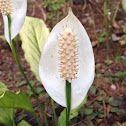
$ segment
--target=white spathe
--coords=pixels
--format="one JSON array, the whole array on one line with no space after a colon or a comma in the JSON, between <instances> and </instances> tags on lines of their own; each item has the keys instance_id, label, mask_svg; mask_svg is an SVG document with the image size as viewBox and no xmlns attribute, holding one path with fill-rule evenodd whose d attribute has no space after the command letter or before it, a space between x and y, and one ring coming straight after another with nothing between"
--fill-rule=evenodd
<instances>
[{"instance_id":1,"label":"white spathe","mask_svg":"<svg viewBox=\"0 0 126 126\"><path fill-rule=\"evenodd\" d=\"M78 56L79 59L78 66L79 64L78 68L79 70L77 74L77 79L73 79L71 83L72 93L71 109L73 109L79 106L82 102L87 94L88 91L93 82L94 78L95 70L95 64L93 52L92 48L91 43L87 34L84 28L80 22L73 13L71 10L66 18L65 18L56 25L51 32L45 45L42 53L39 65L39 70L40 78L45 88L48 93L52 98L55 101L59 104L65 107L66 107L66 100L65 89L66 81L65 81L61 78L60 77L60 72L58 72L59 68L58 65L59 61L58 59L59 55L58 50L59 52L58 42L59 44L58 38L61 38L60 34L63 30L64 25L65 26L70 27L68 28L74 27L74 33L78 34L77 35L76 38L80 40L77 41L79 47L78 48L79 55Z\"/></svg>"},{"instance_id":2,"label":"white spathe","mask_svg":"<svg viewBox=\"0 0 126 126\"><path fill-rule=\"evenodd\" d=\"M20 31L24 23L25 17L26 17L27 7L27 0L10 0L12 1L13 9L14 10L11 15L12 20L11 29L11 40L16 37L16 36ZM9 36L8 27L8 20L7 16L4 16L3 14L4 26L4 31L5 37L8 43L10 44Z\"/></svg>"}]
</instances>

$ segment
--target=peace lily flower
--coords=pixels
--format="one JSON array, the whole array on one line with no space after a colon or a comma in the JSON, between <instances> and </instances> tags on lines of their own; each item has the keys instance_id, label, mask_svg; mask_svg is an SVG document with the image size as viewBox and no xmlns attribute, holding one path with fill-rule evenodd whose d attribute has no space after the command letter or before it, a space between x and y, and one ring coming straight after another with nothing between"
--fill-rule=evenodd
<instances>
[{"instance_id":1,"label":"peace lily flower","mask_svg":"<svg viewBox=\"0 0 126 126\"><path fill-rule=\"evenodd\" d=\"M42 81L45 88L48 93L56 102L65 107L67 106L66 103L66 99L65 88L66 80L70 82L71 84L71 109L73 109L80 105L84 99L94 79L94 74L95 66L94 57L90 40L84 28L80 22L76 17L70 9L68 16L61 21L53 28L43 49L39 65L39 72L41 80Z\"/></svg>"},{"instance_id":2,"label":"peace lily flower","mask_svg":"<svg viewBox=\"0 0 126 126\"><path fill-rule=\"evenodd\" d=\"M26 16L27 6L27 0L0 0L0 10L3 16L4 24L4 32L6 39L8 42L10 44L8 28L8 20L7 16L10 15L11 15L12 22L11 27L11 39L13 39L20 31L24 22Z\"/></svg>"}]
</instances>

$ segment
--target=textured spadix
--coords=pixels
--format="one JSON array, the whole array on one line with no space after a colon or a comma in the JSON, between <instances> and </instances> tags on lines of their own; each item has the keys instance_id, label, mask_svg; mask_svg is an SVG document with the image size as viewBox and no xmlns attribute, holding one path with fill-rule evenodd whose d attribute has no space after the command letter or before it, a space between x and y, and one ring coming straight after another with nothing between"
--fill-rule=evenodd
<instances>
[{"instance_id":1,"label":"textured spadix","mask_svg":"<svg viewBox=\"0 0 126 126\"><path fill-rule=\"evenodd\" d=\"M71 81L72 94L71 109L73 109L80 105L84 99L93 81L94 77L94 70L95 68L94 57L92 49L91 43L87 34L84 28L80 22L76 17L70 9L68 16L65 18L55 26L51 32L45 45L42 53L39 66L39 70L40 78L46 90L49 94L56 102L65 107L66 107L66 103L65 88L66 82L63 78L59 77L61 76L61 69L59 72L59 64L61 63L61 59L59 57L61 56L59 52L61 49L59 45L60 43L59 37L60 38L63 31L63 27L71 28L75 28L73 29L73 33L77 34L77 36L75 37L77 40L75 44L77 44L77 46L73 48L77 48L78 51L77 58L78 59L77 66L78 64L77 68L78 70L76 75L77 79L76 78ZM62 46L66 44L64 42L64 44ZM68 71L70 71L69 68Z\"/></svg>"},{"instance_id":2,"label":"textured spadix","mask_svg":"<svg viewBox=\"0 0 126 126\"><path fill-rule=\"evenodd\" d=\"M7 5L10 5L10 4L6 5L6 4L4 5L5 7L2 7L4 8L8 8L11 9L12 12L11 13L12 22L11 29L11 39L13 39L20 31L24 22L26 16L27 6L27 0L9 0L11 4L11 5L11 7L9 6ZM4 32L6 39L10 45L9 37L8 28L8 21L7 17L3 12L4 26ZM6 2L6 0L2 0L4 1ZM8 12L8 10L5 11ZM7 6L8 6L9 7L6 7Z\"/></svg>"},{"instance_id":3,"label":"textured spadix","mask_svg":"<svg viewBox=\"0 0 126 126\"><path fill-rule=\"evenodd\" d=\"M78 35L73 32L74 28L73 27L71 28L64 27L63 30L63 31L61 34L60 32L61 38L57 39L59 40L59 49L60 47L59 52L60 56L59 57L59 62L60 60L59 67L60 77L64 79L62 80L68 80L71 84L72 79L76 79L77 78L76 75L78 71L77 66L78 58L77 54L78 56L78 51L77 38L76 40L75 36Z\"/></svg>"},{"instance_id":4,"label":"textured spadix","mask_svg":"<svg viewBox=\"0 0 126 126\"><path fill-rule=\"evenodd\" d=\"M7 16L8 14L12 14L13 10L12 1L10 0L0 0L0 10L3 15Z\"/></svg>"}]
</instances>

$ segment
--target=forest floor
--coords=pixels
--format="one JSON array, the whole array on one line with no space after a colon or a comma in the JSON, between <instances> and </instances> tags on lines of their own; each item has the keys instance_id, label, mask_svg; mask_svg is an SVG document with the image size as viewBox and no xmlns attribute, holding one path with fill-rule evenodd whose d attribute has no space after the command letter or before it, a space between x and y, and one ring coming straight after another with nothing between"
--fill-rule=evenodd
<instances>
[{"instance_id":1,"label":"forest floor","mask_svg":"<svg viewBox=\"0 0 126 126\"><path fill-rule=\"evenodd\" d=\"M85 27L92 42L94 53L96 66L95 79L93 84L88 93L88 98L87 102L84 107L80 111L78 117L72 119L71 124L73 126L77 126L77 125L81 126L90 124L94 124L94 126L114 126L118 124L118 126L126 126L126 76L119 75L119 72L125 73L126 69L126 65L122 62L122 58L126 60L126 45L121 45L119 41L111 41L111 46L108 59L107 55L107 51L106 46L96 40L93 27L93 22L95 21L97 35L99 36L102 32L103 24L103 16L99 13L98 9L101 9L102 5L100 3L96 5L91 4L93 15L94 13L94 20L92 20L91 14L88 4L86 8L83 13L82 10L83 5L74 5L72 6L74 14L76 15ZM26 83L21 75L17 66L10 48L6 41L0 38L0 82L5 83L10 90L16 92L20 90L24 90L31 95L32 94ZM42 103L46 102L47 106L46 111L47 116L50 121L50 125L54 125L52 109L50 100L48 98L48 94L43 90L43 86L36 79L32 73L31 74L30 68L25 59L23 51L21 47L21 41L19 40L16 44L16 48L18 51L18 55L22 66L26 74L30 81L34 86ZM20 110L16 110L16 115L15 119L18 123L22 118L28 121L30 124L35 125L36 121L30 114ZM39 13L41 9L37 7L37 4L31 3L28 6L28 16L38 17L43 19L43 15ZM116 22L121 25L126 21L126 14L122 14L122 9L120 9L118 13L116 18ZM113 27L112 30L112 34L122 39L124 35L118 27L117 28ZM2 19L2 16L0 16L0 35L4 35L4 27ZM63 108L55 103L57 116L58 117ZM36 100L32 96L33 105L37 108ZM50 23L46 21L48 28ZM65 16L62 14L61 19ZM43 120L43 117L40 118ZM49 28L52 29L52 27ZM126 27L126 22L125 24Z\"/></svg>"}]
</instances>

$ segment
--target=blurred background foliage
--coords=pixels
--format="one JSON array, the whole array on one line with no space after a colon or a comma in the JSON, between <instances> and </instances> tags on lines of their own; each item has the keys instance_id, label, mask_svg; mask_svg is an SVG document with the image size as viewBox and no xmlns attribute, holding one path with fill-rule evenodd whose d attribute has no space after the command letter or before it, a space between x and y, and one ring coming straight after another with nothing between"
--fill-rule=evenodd
<instances>
[{"instance_id":1,"label":"blurred background foliage","mask_svg":"<svg viewBox=\"0 0 126 126\"><path fill-rule=\"evenodd\" d=\"M41 101L43 107L47 115L50 125L54 125L53 113L51 103L49 96L45 91L43 87L39 81L38 72L34 66L38 65L41 49L42 47L39 48L39 39L43 43L45 43L45 39L43 40L44 37L48 37L49 31L62 19L67 15L68 6L71 6L75 15L76 15L84 26L91 40L94 52L96 64L96 74L94 82L88 93L88 96L86 104L81 106L73 115L79 115L71 120L71 126L76 126L126 126L126 0L28 0L28 10L27 15L33 17L40 18L35 20L40 24L38 25L27 22L20 33L20 37L15 38L16 42L16 47L19 52L19 57L26 73L29 78L32 85L36 91ZM37 113L41 113L37 105L32 93L26 83L21 76L16 66L11 53L8 45L3 34L3 25L2 18L1 16L0 25L0 58L1 56L0 65L0 81L4 82L10 90L16 92L21 89L26 91L32 98L33 106ZM27 121L31 124L36 125L36 120L32 117L30 113L20 110L16 110L15 123L17 124L23 119ZM28 27L31 29L40 28L34 32L38 34L33 34L32 38L33 42L30 46L24 46L24 42L25 43L29 42L28 38L23 40L23 36L28 37L30 32L24 29ZM62 124L64 112L62 107L55 103L55 105L57 116L57 120L60 120L59 124ZM33 58L32 49L33 45L37 45L37 54ZM40 117L43 124L45 124L43 120L42 114ZM26 53L30 53L31 60ZM24 48L22 52L21 46ZM13 109L9 112L13 113ZM27 123L23 121L21 124ZM34 77L36 76L38 80ZM43 32L46 31L46 34ZM26 59L28 62L27 64ZM3 111L3 109L0 110Z\"/></svg>"}]
</instances>

